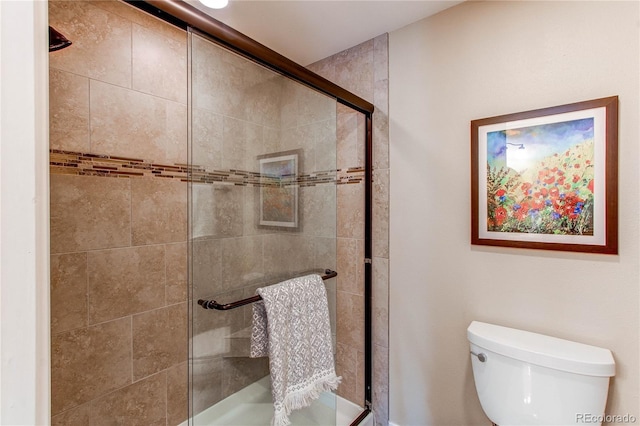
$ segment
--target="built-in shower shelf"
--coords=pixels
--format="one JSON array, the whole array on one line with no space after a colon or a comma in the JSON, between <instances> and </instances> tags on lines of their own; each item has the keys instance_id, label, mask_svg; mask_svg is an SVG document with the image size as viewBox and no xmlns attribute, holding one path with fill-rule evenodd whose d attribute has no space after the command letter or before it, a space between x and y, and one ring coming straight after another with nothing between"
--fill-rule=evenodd
<instances>
[{"instance_id":1,"label":"built-in shower shelf","mask_svg":"<svg viewBox=\"0 0 640 426\"><path fill-rule=\"evenodd\" d=\"M249 357L250 351L251 327L247 327L232 334L226 337L227 341L227 346L228 350L224 356L225 358L244 357Z\"/></svg>"}]
</instances>

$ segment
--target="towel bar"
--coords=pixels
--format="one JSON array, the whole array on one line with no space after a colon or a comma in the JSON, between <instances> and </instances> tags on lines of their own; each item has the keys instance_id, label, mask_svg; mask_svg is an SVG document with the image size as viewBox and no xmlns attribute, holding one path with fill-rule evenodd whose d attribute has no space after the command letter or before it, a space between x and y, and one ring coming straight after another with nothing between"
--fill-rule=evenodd
<instances>
[{"instance_id":1,"label":"towel bar","mask_svg":"<svg viewBox=\"0 0 640 426\"><path fill-rule=\"evenodd\" d=\"M248 298L225 304L220 304L213 300L206 300L200 299L196 302L205 309L226 310L234 309L242 306L256 302L262 299L259 295L257 295ZM321 277L324 281L325 280L338 276L337 272L329 269L326 269Z\"/></svg>"}]
</instances>

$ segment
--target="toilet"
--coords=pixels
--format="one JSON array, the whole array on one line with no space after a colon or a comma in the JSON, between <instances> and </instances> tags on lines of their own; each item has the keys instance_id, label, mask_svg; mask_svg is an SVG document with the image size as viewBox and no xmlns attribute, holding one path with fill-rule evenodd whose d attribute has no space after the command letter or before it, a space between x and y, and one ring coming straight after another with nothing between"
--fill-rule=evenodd
<instances>
[{"instance_id":1,"label":"toilet","mask_svg":"<svg viewBox=\"0 0 640 426\"><path fill-rule=\"evenodd\" d=\"M600 425L604 417L610 377L615 375L615 363L610 350L543 335L481 322L473 321L466 330L470 346L472 369L478 398L486 415L497 426L523 426L534 425L557 426L580 425Z\"/></svg>"}]
</instances>

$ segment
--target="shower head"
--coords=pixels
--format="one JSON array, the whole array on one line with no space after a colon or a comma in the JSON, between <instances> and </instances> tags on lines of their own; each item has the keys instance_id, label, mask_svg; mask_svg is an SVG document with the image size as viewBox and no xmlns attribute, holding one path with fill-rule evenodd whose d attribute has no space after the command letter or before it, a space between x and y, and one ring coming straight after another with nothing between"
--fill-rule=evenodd
<instances>
[{"instance_id":1,"label":"shower head","mask_svg":"<svg viewBox=\"0 0 640 426\"><path fill-rule=\"evenodd\" d=\"M56 51L67 47L73 43L66 38L66 37L56 30L49 25L49 52Z\"/></svg>"}]
</instances>

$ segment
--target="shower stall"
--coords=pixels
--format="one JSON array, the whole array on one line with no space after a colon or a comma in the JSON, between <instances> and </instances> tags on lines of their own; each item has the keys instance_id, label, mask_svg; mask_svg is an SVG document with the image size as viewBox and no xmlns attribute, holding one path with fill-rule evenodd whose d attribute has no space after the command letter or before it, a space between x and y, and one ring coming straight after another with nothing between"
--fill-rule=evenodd
<instances>
[{"instance_id":1,"label":"shower stall","mask_svg":"<svg viewBox=\"0 0 640 426\"><path fill-rule=\"evenodd\" d=\"M336 392L325 392L309 407L295 411L289 416L294 425L342 426L372 423L371 250L372 104L215 20L182 1L49 1L49 22L53 30L50 64L51 378L51 420L54 425L124 422L133 424L202 425L269 425L273 411L268 358L249 357L252 306L258 288L314 272L322 276L326 288L336 373L343 378Z\"/></svg>"},{"instance_id":2,"label":"shower stall","mask_svg":"<svg viewBox=\"0 0 640 426\"><path fill-rule=\"evenodd\" d=\"M219 40L190 29L190 149L189 162L192 172L189 182L190 310L190 420L193 425L267 425L272 415L268 360L264 358L252 359L249 355L252 316L250 302L256 288L312 272L322 273L327 288L333 343L336 349L336 321L340 319L336 309L338 210L338 186L365 180L364 170L338 170L339 144L337 126L339 109L336 98L246 58L220 45ZM346 425L360 422L368 410L366 401L352 402L326 391L312 406L291 414L293 425ZM371 136L364 121L362 148ZM370 208L362 198L363 213ZM207 303L216 309L206 311Z\"/></svg>"},{"instance_id":3,"label":"shower stall","mask_svg":"<svg viewBox=\"0 0 640 426\"><path fill-rule=\"evenodd\" d=\"M214 37L188 27L190 108L189 181L189 317L190 331L189 364L190 418L187 425L268 425L273 412L268 358L249 358L253 301L257 300L256 289L310 273L322 275L327 290L334 354L339 358L337 347L337 285L340 275L337 256L338 216L338 189L341 185L364 184L365 170L359 167L343 170L338 168L339 146L347 141L339 141L338 123L340 111L354 113L331 96L231 50ZM292 412L292 424L325 426L359 424L369 411L365 401L350 401L334 393L326 392L310 407ZM361 140L353 142L366 146L366 121L362 119ZM349 226L364 226L365 198L361 200L362 221ZM360 339L364 348L365 334L349 338ZM365 384L344 383L355 388ZM353 381L354 377L344 377L343 382Z\"/></svg>"}]
</instances>

